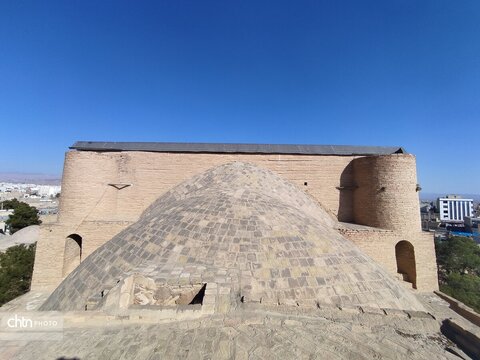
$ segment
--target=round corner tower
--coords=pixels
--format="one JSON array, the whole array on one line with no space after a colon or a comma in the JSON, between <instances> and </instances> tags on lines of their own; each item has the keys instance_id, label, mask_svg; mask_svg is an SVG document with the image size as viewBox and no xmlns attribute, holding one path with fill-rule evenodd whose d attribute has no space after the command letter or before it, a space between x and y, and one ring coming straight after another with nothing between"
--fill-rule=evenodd
<instances>
[{"instance_id":1,"label":"round corner tower","mask_svg":"<svg viewBox=\"0 0 480 360\"><path fill-rule=\"evenodd\" d=\"M393 154L387 155L362 157L353 160L353 170L356 187L353 198L353 211L355 223L375 227L403 232L420 231L421 227L419 209L419 199L417 191L416 160L414 156L409 154Z\"/></svg>"}]
</instances>

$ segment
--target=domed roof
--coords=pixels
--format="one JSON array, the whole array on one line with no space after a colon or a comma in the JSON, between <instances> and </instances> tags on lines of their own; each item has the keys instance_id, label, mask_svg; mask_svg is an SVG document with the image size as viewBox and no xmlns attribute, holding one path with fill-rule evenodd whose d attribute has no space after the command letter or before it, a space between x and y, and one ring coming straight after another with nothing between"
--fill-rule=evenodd
<instances>
[{"instance_id":1,"label":"domed roof","mask_svg":"<svg viewBox=\"0 0 480 360\"><path fill-rule=\"evenodd\" d=\"M31 225L19 230L12 235L6 235L0 234L0 251L4 251L10 247L23 244L25 245L29 245L37 242L39 238L40 232L40 226L36 225Z\"/></svg>"},{"instance_id":2,"label":"domed roof","mask_svg":"<svg viewBox=\"0 0 480 360\"><path fill-rule=\"evenodd\" d=\"M79 310L84 308L89 298L111 288L119 281L133 274L145 274L159 283L182 285L189 281L231 283L231 288L245 301L256 301L275 304L302 303L330 304L405 309L421 309L420 305L412 294L391 277L377 264L363 253L350 241L341 236L334 228L335 221L315 200L295 186L270 171L246 163L234 162L214 168L179 185L156 200L142 215L138 221L114 237L89 256L63 281L42 306L41 310Z\"/></svg>"}]
</instances>

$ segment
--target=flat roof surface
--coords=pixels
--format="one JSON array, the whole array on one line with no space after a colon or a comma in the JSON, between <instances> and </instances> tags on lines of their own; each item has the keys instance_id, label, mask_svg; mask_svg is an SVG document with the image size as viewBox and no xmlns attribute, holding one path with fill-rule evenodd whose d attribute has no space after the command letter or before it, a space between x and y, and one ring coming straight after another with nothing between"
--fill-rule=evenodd
<instances>
[{"instance_id":1,"label":"flat roof surface","mask_svg":"<svg viewBox=\"0 0 480 360\"><path fill-rule=\"evenodd\" d=\"M224 143L184 143L162 142L110 142L88 141L77 141L69 148L74 150L85 151L110 152L123 151L169 152L174 153L232 153L255 154L287 154L310 155L335 155L339 156L360 155L386 155L398 153L407 153L402 147L364 146L334 145L306 145L284 144L246 144Z\"/></svg>"}]
</instances>

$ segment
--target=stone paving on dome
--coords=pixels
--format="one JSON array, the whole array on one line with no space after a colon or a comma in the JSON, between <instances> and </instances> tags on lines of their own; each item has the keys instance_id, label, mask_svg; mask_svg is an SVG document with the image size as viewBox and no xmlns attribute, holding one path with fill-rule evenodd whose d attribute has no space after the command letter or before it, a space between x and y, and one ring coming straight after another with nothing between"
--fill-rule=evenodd
<instances>
[{"instance_id":1,"label":"stone paving on dome","mask_svg":"<svg viewBox=\"0 0 480 360\"><path fill-rule=\"evenodd\" d=\"M104 296L118 284L137 273L152 280L156 287L207 284L217 284L229 291L229 301L256 302L273 305L303 305L318 306L329 305L424 310L415 297L354 245L335 230L335 220L315 201L295 186L271 172L246 163L235 162L214 168L178 186L162 196L149 207L137 222L116 236L94 252L66 278L42 306L40 310L83 310L87 307L98 309L105 305Z\"/></svg>"},{"instance_id":2,"label":"stone paving on dome","mask_svg":"<svg viewBox=\"0 0 480 360\"><path fill-rule=\"evenodd\" d=\"M235 162L214 168L178 186L162 196L149 207L137 222L114 237L84 260L45 301L46 295L40 291L32 291L0 307L0 325L16 314L41 320L61 319L62 325L57 331L10 332L0 327L0 359L76 359L329 359L468 359L476 356L473 352L466 354L441 333L446 319L452 320L465 332L480 337L479 329L451 310L448 303L433 294L419 294L404 287L336 230L342 226L308 195L296 187L272 173L249 164Z\"/></svg>"},{"instance_id":3,"label":"stone paving on dome","mask_svg":"<svg viewBox=\"0 0 480 360\"><path fill-rule=\"evenodd\" d=\"M40 341L32 342L19 349L13 346L0 349L0 355L16 354L16 358L21 360L34 359L147 359L151 360L170 359L248 359L256 360L275 359L445 359L455 360L459 358L444 349L453 346L435 331L437 325L434 319L413 319L365 314L356 318L348 318L337 317L330 319L314 316L310 313L285 315L273 314L265 315L247 311L238 316L218 316L200 320L179 321L174 323L158 324L125 324L113 323L109 325L90 324L90 327L79 326L65 331L62 342Z\"/></svg>"}]
</instances>

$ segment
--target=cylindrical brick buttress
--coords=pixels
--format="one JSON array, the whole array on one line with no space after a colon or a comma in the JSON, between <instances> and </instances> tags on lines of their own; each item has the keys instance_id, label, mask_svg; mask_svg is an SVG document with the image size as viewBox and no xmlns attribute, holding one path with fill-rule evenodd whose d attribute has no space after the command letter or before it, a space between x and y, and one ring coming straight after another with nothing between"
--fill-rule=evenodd
<instances>
[{"instance_id":1,"label":"cylindrical brick buttress","mask_svg":"<svg viewBox=\"0 0 480 360\"><path fill-rule=\"evenodd\" d=\"M359 224L404 232L421 231L420 215L418 210L419 206L419 199L417 189L416 162L415 157L409 154L393 154L378 156L364 157L353 160L353 172L356 185L353 196L353 205L354 221Z\"/></svg>"}]
</instances>

